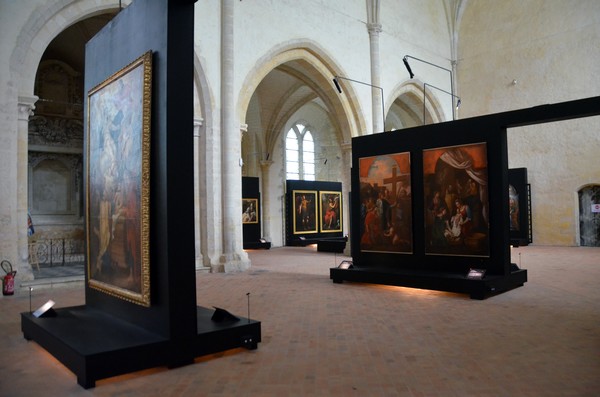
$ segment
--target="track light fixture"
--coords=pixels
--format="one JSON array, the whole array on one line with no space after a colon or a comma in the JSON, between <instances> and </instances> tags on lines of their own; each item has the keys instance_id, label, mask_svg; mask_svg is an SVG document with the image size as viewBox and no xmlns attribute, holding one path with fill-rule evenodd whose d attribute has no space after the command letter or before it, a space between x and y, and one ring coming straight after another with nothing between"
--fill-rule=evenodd
<instances>
[{"instance_id":1,"label":"track light fixture","mask_svg":"<svg viewBox=\"0 0 600 397\"><path fill-rule=\"evenodd\" d=\"M334 76L333 81L336 88L339 93L342 94L342 89L339 83L338 79L341 79L350 81L368 86L379 89L381 92L382 114L382 129L385 129L385 111L383 93L383 89L380 87L363 82L340 76Z\"/></svg>"},{"instance_id":2,"label":"track light fixture","mask_svg":"<svg viewBox=\"0 0 600 397\"><path fill-rule=\"evenodd\" d=\"M457 111L461 104L461 98L453 94L438 87L425 83L424 82L423 89L423 93L424 97L423 104L423 124L425 124L426 106L426 88L429 87L434 88L449 95L451 95L453 104L453 109L454 107L454 98L457 98L457 100L455 108ZM453 121L454 119L454 108L453 110Z\"/></svg>"},{"instance_id":3,"label":"track light fixture","mask_svg":"<svg viewBox=\"0 0 600 397\"><path fill-rule=\"evenodd\" d=\"M408 62L407 56L404 56L403 61L404 64L406 68L409 73L411 79L414 78L414 73L413 73L411 68Z\"/></svg>"},{"instance_id":4,"label":"track light fixture","mask_svg":"<svg viewBox=\"0 0 600 397\"><path fill-rule=\"evenodd\" d=\"M411 79L415 76L408 62L408 58L424 63L449 72L450 76L450 81L451 89L450 96L458 98L454 94L453 74L451 70L424 60L419 58L414 57L406 54L403 58L403 62L406 68L409 73ZM454 101L452 99L453 105L453 119L455 118ZM460 98L459 101L460 104Z\"/></svg>"}]
</instances>

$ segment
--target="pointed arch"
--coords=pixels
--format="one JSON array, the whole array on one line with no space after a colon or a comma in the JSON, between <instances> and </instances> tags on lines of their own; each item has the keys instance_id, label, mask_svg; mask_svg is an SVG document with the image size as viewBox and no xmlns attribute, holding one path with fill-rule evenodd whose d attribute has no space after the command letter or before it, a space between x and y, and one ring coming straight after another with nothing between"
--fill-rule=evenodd
<instances>
[{"instance_id":1,"label":"pointed arch","mask_svg":"<svg viewBox=\"0 0 600 397\"><path fill-rule=\"evenodd\" d=\"M20 95L33 95L36 72L41 58L45 50L53 39L66 28L84 19L118 9L120 2L113 0L98 1L92 0L84 0L77 2L63 0L55 2L46 3L35 10L20 31L15 48L10 57L10 68L17 82ZM130 5L131 0L124 0L122 6Z\"/></svg>"},{"instance_id":2,"label":"pointed arch","mask_svg":"<svg viewBox=\"0 0 600 397\"><path fill-rule=\"evenodd\" d=\"M393 126L394 118L399 119L403 118L405 120L399 120L402 124L399 128L409 127L417 125L422 125L424 122L423 118L425 112L425 121L436 123L445 120L442 106L435 93L430 90L424 92L423 88L423 84L420 80L417 79L403 82L392 89L388 103L390 103L386 119L386 125L397 129L399 126ZM404 116L404 118L394 113L394 107L402 108Z\"/></svg>"},{"instance_id":3,"label":"pointed arch","mask_svg":"<svg viewBox=\"0 0 600 397\"><path fill-rule=\"evenodd\" d=\"M348 95L339 95L332 82L333 77L342 69L315 43L308 40L296 40L273 48L257 61L255 67L249 72L242 85L243 88L238 97L237 112L240 120L244 120L248 110L251 98L258 86L268 73L279 67L283 67L287 72L302 75L303 82L311 88L321 99L330 113L332 123L339 134L341 143L349 143L352 137L360 135L360 131L366 131L366 124L356 95L351 87L347 87ZM265 136L265 143L267 147L263 149L268 153L276 141L275 137ZM273 126L278 135L286 121L280 117ZM296 68L288 68L286 64L295 63Z\"/></svg>"}]
</instances>

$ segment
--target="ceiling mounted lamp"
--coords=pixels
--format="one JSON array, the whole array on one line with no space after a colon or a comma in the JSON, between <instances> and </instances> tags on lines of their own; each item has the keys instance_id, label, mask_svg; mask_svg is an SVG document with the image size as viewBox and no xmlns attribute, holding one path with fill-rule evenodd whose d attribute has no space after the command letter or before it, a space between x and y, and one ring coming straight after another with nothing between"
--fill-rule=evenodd
<instances>
[{"instance_id":1,"label":"ceiling mounted lamp","mask_svg":"<svg viewBox=\"0 0 600 397\"><path fill-rule=\"evenodd\" d=\"M342 89L338 79L346 80L361 84L375 88L379 89L381 92L382 114L382 127L385 131L385 111L383 93L383 89L380 87L376 86L363 82L351 79L346 77L340 76L334 76L333 81L336 88L339 93L342 94Z\"/></svg>"}]
</instances>

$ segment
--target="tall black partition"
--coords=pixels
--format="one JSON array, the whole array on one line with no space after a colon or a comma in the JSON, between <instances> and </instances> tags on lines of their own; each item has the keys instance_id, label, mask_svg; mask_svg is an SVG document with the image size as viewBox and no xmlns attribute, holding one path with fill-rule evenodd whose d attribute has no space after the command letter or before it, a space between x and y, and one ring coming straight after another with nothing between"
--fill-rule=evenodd
<instances>
[{"instance_id":1,"label":"tall black partition","mask_svg":"<svg viewBox=\"0 0 600 397\"><path fill-rule=\"evenodd\" d=\"M311 244L318 244L320 248L327 246L337 250L339 245L343 251L347 239L343 236L342 199L342 182L324 181L292 180L286 180L286 246L305 246Z\"/></svg>"},{"instance_id":2,"label":"tall black partition","mask_svg":"<svg viewBox=\"0 0 600 397\"><path fill-rule=\"evenodd\" d=\"M531 187L528 181L526 168L514 168L509 170L509 224L511 245L516 246L528 245L533 242L531 211Z\"/></svg>"},{"instance_id":3,"label":"tall black partition","mask_svg":"<svg viewBox=\"0 0 600 397\"><path fill-rule=\"evenodd\" d=\"M249 319L238 321L213 321L215 310L196 306L196 295L193 185L193 64L194 0L137 0L121 12L86 45L85 92L89 92L144 54L151 52L151 103L149 141L149 200L141 206L149 213L147 245L149 257L148 292L141 304L121 293L119 288L93 288L89 256L86 270L85 305L55 309L52 316L22 313L21 322L24 338L37 342L76 374L78 383L85 388L94 387L96 380L156 366L174 367L193 363L195 357L237 347L256 348L261 337L260 322ZM85 176L86 192L89 192L90 172L86 163ZM86 148L90 145L88 131L90 126L86 123ZM127 116L127 104L123 104L123 116ZM89 106L87 102L85 115L89 115ZM88 196L85 208L91 204ZM90 252L90 238L86 251ZM124 132L116 130L117 137Z\"/></svg>"},{"instance_id":4,"label":"tall black partition","mask_svg":"<svg viewBox=\"0 0 600 397\"><path fill-rule=\"evenodd\" d=\"M259 185L260 181L258 177L242 177L242 212L243 249L270 249L271 243L263 239L261 234L262 230L262 209Z\"/></svg>"},{"instance_id":5,"label":"tall black partition","mask_svg":"<svg viewBox=\"0 0 600 397\"><path fill-rule=\"evenodd\" d=\"M472 118L353 138L352 143L353 159L351 183L351 239L353 262L351 268L330 268L330 278L335 282L354 281L466 293L478 299L523 285L527 280L527 271L510 264L509 176L508 171L507 128L592 116L600 114L600 96L586 99Z\"/></svg>"}]
</instances>

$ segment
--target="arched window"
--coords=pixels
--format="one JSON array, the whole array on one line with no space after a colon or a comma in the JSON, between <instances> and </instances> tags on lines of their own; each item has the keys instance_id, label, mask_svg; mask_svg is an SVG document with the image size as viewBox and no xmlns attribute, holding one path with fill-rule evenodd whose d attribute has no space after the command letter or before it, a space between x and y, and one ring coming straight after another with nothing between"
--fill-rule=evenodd
<instances>
[{"instance_id":1,"label":"arched window","mask_svg":"<svg viewBox=\"0 0 600 397\"><path fill-rule=\"evenodd\" d=\"M304 124L297 123L289 130L286 136L286 179L305 180L315 180L315 154L313 137L309 129Z\"/></svg>"}]
</instances>

